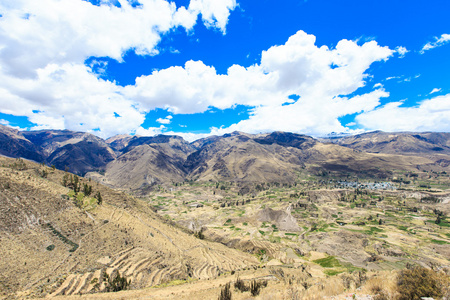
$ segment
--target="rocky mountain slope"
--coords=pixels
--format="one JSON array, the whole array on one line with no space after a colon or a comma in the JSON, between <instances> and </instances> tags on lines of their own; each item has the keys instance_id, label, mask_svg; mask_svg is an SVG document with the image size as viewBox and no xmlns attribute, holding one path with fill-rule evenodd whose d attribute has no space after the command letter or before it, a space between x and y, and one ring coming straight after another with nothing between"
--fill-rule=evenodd
<instances>
[{"instance_id":1,"label":"rocky mountain slope","mask_svg":"<svg viewBox=\"0 0 450 300\"><path fill-rule=\"evenodd\" d=\"M389 133L377 131L357 135L334 139L332 139L333 142L343 146L362 151L375 153L399 154L404 155L413 154L430 155L441 154L450 155L450 133L424 132L426 133L411 133L407 132L403 133Z\"/></svg>"},{"instance_id":2,"label":"rocky mountain slope","mask_svg":"<svg viewBox=\"0 0 450 300\"><path fill-rule=\"evenodd\" d=\"M33 143L28 140L17 130L6 126L0 125L0 154L16 158L21 157L39 162L43 161L43 158L38 149Z\"/></svg>"},{"instance_id":3,"label":"rocky mountain slope","mask_svg":"<svg viewBox=\"0 0 450 300\"><path fill-rule=\"evenodd\" d=\"M235 132L221 136L213 136L188 143L180 137L163 135L148 137L123 135L104 140L88 133L56 130L28 131L20 132L1 125L0 130L0 150L3 155L14 157L23 157L53 165L57 168L88 176L116 188L143 194L159 185L178 183L187 180L214 181L267 182L292 183L308 175L319 176L326 174L344 178L349 177L386 179L391 177L393 169L411 172L418 170L450 171L450 133L391 133L375 132L333 139L315 139L305 135L283 132L253 135L240 132Z\"/></svg>"}]
</instances>

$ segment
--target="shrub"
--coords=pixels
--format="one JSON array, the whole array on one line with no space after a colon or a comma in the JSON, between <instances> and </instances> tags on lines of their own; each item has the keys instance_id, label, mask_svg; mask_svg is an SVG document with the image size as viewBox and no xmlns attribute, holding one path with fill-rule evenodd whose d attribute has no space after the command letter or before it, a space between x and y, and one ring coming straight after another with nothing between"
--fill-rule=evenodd
<instances>
[{"instance_id":1,"label":"shrub","mask_svg":"<svg viewBox=\"0 0 450 300\"><path fill-rule=\"evenodd\" d=\"M121 273L117 271L117 273L113 272L110 277L106 272L104 273L103 274L103 279L105 282L106 292L115 292L128 289L129 285L131 284L131 280L127 281L126 277L119 274Z\"/></svg>"},{"instance_id":2,"label":"shrub","mask_svg":"<svg viewBox=\"0 0 450 300\"><path fill-rule=\"evenodd\" d=\"M203 240L205 237L202 231L202 230L195 232L194 235L196 238Z\"/></svg>"},{"instance_id":3,"label":"shrub","mask_svg":"<svg viewBox=\"0 0 450 300\"><path fill-rule=\"evenodd\" d=\"M259 295L261 288L267 286L267 281L263 283L264 282L258 282L255 280L254 279L251 283L250 288L251 295L254 297Z\"/></svg>"},{"instance_id":4,"label":"shrub","mask_svg":"<svg viewBox=\"0 0 450 300\"><path fill-rule=\"evenodd\" d=\"M415 267L411 269L406 269L400 272L397 281L397 291L399 294L398 300L419 300L423 297L428 297L441 298L443 295L443 288L445 285L444 279L439 276L435 271L427 269L423 267Z\"/></svg>"},{"instance_id":5,"label":"shrub","mask_svg":"<svg viewBox=\"0 0 450 300\"><path fill-rule=\"evenodd\" d=\"M227 283L221 291L220 295L219 296L218 300L231 300L232 298L232 296L230 288L230 283Z\"/></svg>"},{"instance_id":6,"label":"shrub","mask_svg":"<svg viewBox=\"0 0 450 300\"><path fill-rule=\"evenodd\" d=\"M242 292L245 292L249 290L249 287L245 285L244 281L238 277L237 276L236 282L234 284L235 289L236 289Z\"/></svg>"}]
</instances>

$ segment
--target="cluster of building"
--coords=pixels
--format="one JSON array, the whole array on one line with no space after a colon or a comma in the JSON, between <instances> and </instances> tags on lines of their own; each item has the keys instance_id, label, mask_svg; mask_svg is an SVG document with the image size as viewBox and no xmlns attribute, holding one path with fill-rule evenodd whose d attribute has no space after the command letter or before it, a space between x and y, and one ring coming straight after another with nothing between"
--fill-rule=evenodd
<instances>
[{"instance_id":1,"label":"cluster of building","mask_svg":"<svg viewBox=\"0 0 450 300\"><path fill-rule=\"evenodd\" d=\"M347 181L339 181L338 183L341 187L348 188L354 188L374 190L395 190L397 189L395 185L393 183L389 182L367 182Z\"/></svg>"}]
</instances>

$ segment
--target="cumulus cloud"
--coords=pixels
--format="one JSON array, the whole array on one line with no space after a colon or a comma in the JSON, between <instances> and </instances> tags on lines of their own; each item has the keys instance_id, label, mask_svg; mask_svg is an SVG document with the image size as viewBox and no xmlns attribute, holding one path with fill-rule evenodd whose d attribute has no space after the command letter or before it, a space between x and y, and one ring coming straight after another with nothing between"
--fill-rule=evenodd
<instances>
[{"instance_id":1,"label":"cumulus cloud","mask_svg":"<svg viewBox=\"0 0 450 300\"><path fill-rule=\"evenodd\" d=\"M392 102L385 105L372 111L366 112L359 115L355 118L358 123L371 130L396 131L435 131L437 130L446 132L450 131L450 94L440 96L422 101L416 107L404 107L402 102Z\"/></svg>"},{"instance_id":2,"label":"cumulus cloud","mask_svg":"<svg viewBox=\"0 0 450 300\"><path fill-rule=\"evenodd\" d=\"M324 134L332 131L341 132L350 130L340 124L338 117L371 110L378 106L380 98L390 95L378 86L370 93L352 97L345 97L366 84L366 71L373 62L386 60L395 52L389 48L379 46L374 40L360 45L354 41L342 40L332 49L325 46L319 47L315 45L315 37L300 30L283 45L272 47L262 53L260 63L246 68L238 65L231 66L225 75L218 75L215 68L200 61L187 61L184 67L174 67L154 72L150 75L137 78L135 85L121 87L112 82L100 79L87 66L74 63L50 64L37 70L36 78L23 79L0 73L0 88L5 89L4 98L9 103L2 108L5 113L29 116L30 121L40 125L35 128L69 128L75 130L93 131L100 136L109 136L120 133L153 134L164 132L165 126L147 129L140 127L147 112L156 108L163 108L175 114L186 114L203 112L212 107L224 109L240 105L253 107L250 118L226 128L211 128L211 134L219 134L236 130L254 132L281 130L317 134ZM162 124L170 124L171 118L156 120ZM288 97L294 94L300 98L294 102ZM120 117L116 117L115 111L120 112Z\"/></svg>"},{"instance_id":3,"label":"cumulus cloud","mask_svg":"<svg viewBox=\"0 0 450 300\"><path fill-rule=\"evenodd\" d=\"M396 52L398 53L400 58L404 58L407 52L408 54L409 50L408 50L404 47L403 46L399 46L395 48Z\"/></svg>"},{"instance_id":4,"label":"cumulus cloud","mask_svg":"<svg viewBox=\"0 0 450 300\"><path fill-rule=\"evenodd\" d=\"M97 71L106 69L100 60L92 60L89 66L83 63L89 57L108 57L121 61L124 53L131 49L142 55L156 55L161 35L181 26L188 31L192 30L200 13L206 26L216 28L224 34L230 11L236 7L236 0L191 0L189 6L177 8L174 3L163 0L140 0L141 6L135 8L124 0L119 7L103 2L98 7L86 1L66 0L7 0L0 4L0 74L1 113L23 115L37 125L34 129L55 128L88 131L104 137L131 132L142 135L152 135L165 132L172 116L158 119L160 127L142 128L146 113L155 108L163 108L173 114L188 114L204 112L213 107L220 109L232 108L237 105L245 105L252 109L249 118L226 128L211 128L211 134L220 134L236 130L251 132L279 130L317 134L350 131L338 121L341 116L370 111L380 104L380 99L390 95L379 85L372 92L356 96L346 97L365 85L369 76L366 72L374 62L386 60L396 52L405 52L382 47L373 40L359 45L357 41L340 40L334 48L316 45L316 37L299 30L283 45L274 46L262 52L260 63L247 67L236 65L229 67L226 74L217 74L215 68L200 61L187 61L184 66L154 71L149 75L136 78L135 84L122 87L113 82L101 79ZM289 95L298 95L298 101L290 100ZM198 134L183 134L190 140Z\"/></svg>"},{"instance_id":5,"label":"cumulus cloud","mask_svg":"<svg viewBox=\"0 0 450 300\"><path fill-rule=\"evenodd\" d=\"M125 52L131 49L139 55L156 55L161 36L179 27L191 32L200 14L208 27L213 27L224 32L230 10L234 9L236 5L235 1L215 1L213 6L209 0L192 0L188 8L176 7L175 3L164 0L139 0L139 7L133 7L129 1L119 0L120 7L113 5L108 1L102 1L98 6L82 0L6 0L0 2L0 76L1 113L25 116L38 125L33 129L50 128L80 130L90 131L104 137L117 133L127 133L137 129L143 123L145 112L139 104L123 96L121 87L112 82L99 79L99 75L104 73L106 65L101 60L93 59L88 67L84 63L86 59L92 57L108 57L121 62ZM120 117L115 116L114 111L120 111Z\"/></svg>"},{"instance_id":6,"label":"cumulus cloud","mask_svg":"<svg viewBox=\"0 0 450 300\"><path fill-rule=\"evenodd\" d=\"M174 118L170 115L169 115L165 118L159 118L155 121L161 124L169 124L171 123L171 119Z\"/></svg>"},{"instance_id":7,"label":"cumulus cloud","mask_svg":"<svg viewBox=\"0 0 450 300\"><path fill-rule=\"evenodd\" d=\"M69 128L73 130L92 131L96 130L104 136L109 136L118 133L128 133L139 126L145 119L144 113L135 107L139 105L122 96L120 92L121 88L114 83L100 79L89 71L87 66L76 64L68 64L60 65L52 64L38 70L36 79L21 79L0 73L0 85L9 89L0 90L2 97L2 112L15 115L27 115L30 121L39 125L32 129L60 129ZM120 117L117 117L116 112L120 112Z\"/></svg>"},{"instance_id":8,"label":"cumulus cloud","mask_svg":"<svg viewBox=\"0 0 450 300\"><path fill-rule=\"evenodd\" d=\"M165 131L166 127L163 125L159 126L161 127L154 127L144 128L140 126L134 131L135 134L141 136L152 136L161 134Z\"/></svg>"},{"instance_id":9,"label":"cumulus cloud","mask_svg":"<svg viewBox=\"0 0 450 300\"><path fill-rule=\"evenodd\" d=\"M442 46L450 42L450 34L443 34L439 37L434 37L435 41L431 42L429 42L423 46L423 47L420 52L422 54L426 51Z\"/></svg>"},{"instance_id":10,"label":"cumulus cloud","mask_svg":"<svg viewBox=\"0 0 450 300\"><path fill-rule=\"evenodd\" d=\"M195 15L201 13L204 24L208 27L212 27L220 29L224 33L225 33L228 20L231 11L235 9L237 4L235 0L191 0L189 7L189 11Z\"/></svg>"},{"instance_id":11,"label":"cumulus cloud","mask_svg":"<svg viewBox=\"0 0 450 300\"><path fill-rule=\"evenodd\" d=\"M89 57L109 57L122 62L123 53L130 49L141 55L153 55L158 53L156 47L160 40L162 35L177 27L183 27L188 31L192 30L200 13L206 25L224 31L231 10L235 9L236 3L232 0L214 0L214 6L211 0L192 0L188 9L184 7L177 8L175 3L164 0L140 0L141 5L137 8L133 7L128 1L120 1L120 7L106 4L96 6L86 1L76 0L8 0L0 2L0 38L1 44L0 57L3 71L18 76L34 76L36 70L44 67L50 63L67 63L82 62Z\"/></svg>"},{"instance_id":12,"label":"cumulus cloud","mask_svg":"<svg viewBox=\"0 0 450 300\"><path fill-rule=\"evenodd\" d=\"M253 107L250 118L226 128L212 128L211 134L219 134L236 130L255 132L278 130L322 134L334 131L347 131L337 119L342 116L372 109L379 105L380 98L389 96L383 89L377 89L371 93L349 98L345 97L365 85L367 76L365 72L373 62L387 60L395 51L386 47L381 47L374 40L360 45L353 41L341 40L333 50L325 46L319 47L315 45L315 37L300 30L283 45L275 46L262 52L260 64L256 64L246 68L238 65L231 66L225 75L219 75L214 68L199 61L188 61L184 67L174 67L163 70L155 71L150 75L137 78L136 84L125 88L123 93L129 98L140 103L141 107L146 110L162 107L173 113L193 113L204 112L210 107L224 109L239 105ZM289 96L295 94L301 98L297 101L290 100Z\"/></svg>"}]
</instances>

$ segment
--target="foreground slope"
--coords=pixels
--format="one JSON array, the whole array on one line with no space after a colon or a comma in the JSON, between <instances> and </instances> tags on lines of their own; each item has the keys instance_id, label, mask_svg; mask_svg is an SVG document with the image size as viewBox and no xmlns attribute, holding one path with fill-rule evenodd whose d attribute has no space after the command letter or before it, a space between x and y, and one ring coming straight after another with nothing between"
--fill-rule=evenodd
<instances>
[{"instance_id":1,"label":"foreground slope","mask_svg":"<svg viewBox=\"0 0 450 300\"><path fill-rule=\"evenodd\" d=\"M100 193L104 203L98 206L96 198L84 197L79 193L76 200L73 191L62 185L63 172L29 162L0 157L2 167L0 169L0 255L2 259L0 263L0 290L2 294L19 295L50 296L88 293L105 290L106 286L101 280L105 272L110 275L117 272L131 281L132 289L152 286L177 279L181 280L214 278L222 273L256 264L257 260L252 256L219 244L198 239L175 226L169 221L155 214L147 203L107 188L99 184L80 177L81 183L92 186L92 195Z\"/></svg>"}]
</instances>

